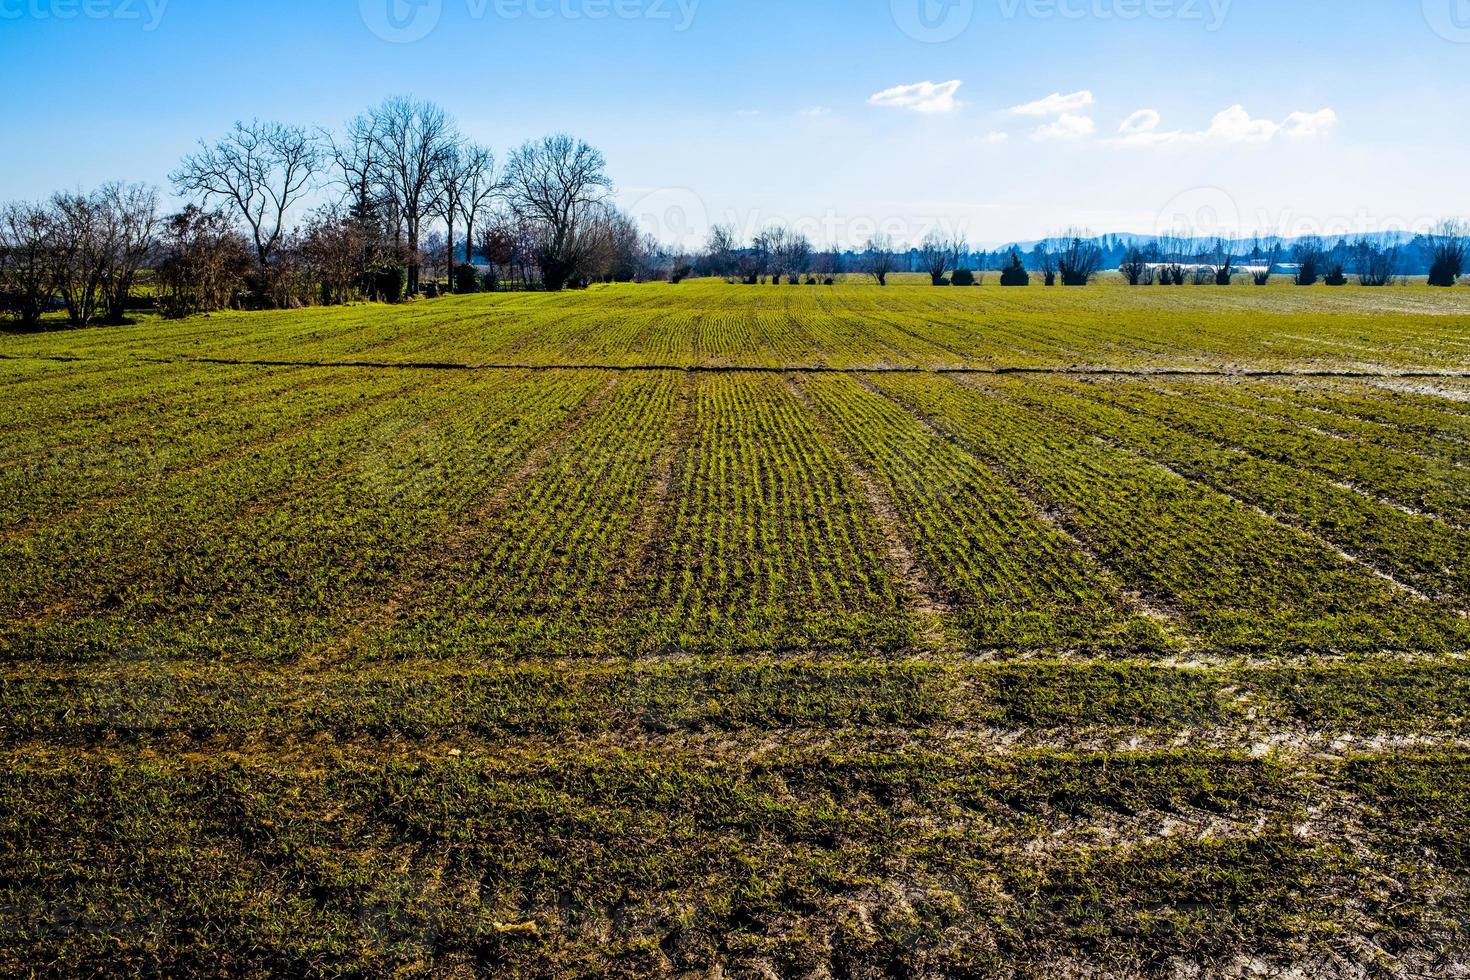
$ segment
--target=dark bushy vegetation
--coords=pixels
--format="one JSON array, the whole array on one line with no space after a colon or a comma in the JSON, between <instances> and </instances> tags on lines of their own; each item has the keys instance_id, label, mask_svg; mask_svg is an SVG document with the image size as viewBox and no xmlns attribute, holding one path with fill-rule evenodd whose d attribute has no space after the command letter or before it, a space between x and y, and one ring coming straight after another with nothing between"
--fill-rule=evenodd
<instances>
[{"instance_id":1,"label":"dark bushy vegetation","mask_svg":"<svg viewBox=\"0 0 1470 980\"><path fill-rule=\"evenodd\" d=\"M1018 254L1012 253L1009 264L1002 270L1000 280L1002 286L1011 287L1030 286L1030 275Z\"/></svg>"}]
</instances>

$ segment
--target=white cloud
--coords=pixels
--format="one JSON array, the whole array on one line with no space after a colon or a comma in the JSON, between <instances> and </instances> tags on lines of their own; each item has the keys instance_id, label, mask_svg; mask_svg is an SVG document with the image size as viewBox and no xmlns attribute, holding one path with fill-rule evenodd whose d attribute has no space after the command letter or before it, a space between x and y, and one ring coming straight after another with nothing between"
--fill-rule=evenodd
<instances>
[{"instance_id":1,"label":"white cloud","mask_svg":"<svg viewBox=\"0 0 1470 980\"><path fill-rule=\"evenodd\" d=\"M750 118L760 116L760 110L748 109L737 110L736 115L743 118Z\"/></svg>"},{"instance_id":2,"label":"white cloud","mask_svg":"<svg viewBox=\"0 0 1470 980\"><path fill-rule=\"evenodd\" d=\"M823 106L817 106L802 110L801 114L806 117L811 118L819 118L831 115L833 109Z\"/></svg>"},{"instance_id":3,"label":"white cloud","mask_svg":"<svg viewBox=\"0 0 1470 980\"><path fill-rule=\"evenodd\" d=\"M1096 130L1096 123L1090 118L1070 113L1064 113L1053 122L1039 128L1031 134L1031 139L1038 141L1056 140L1075 141L1091 136Z\"/></svg>"},{"instance_id":4,"label":"white cloud","mask_svg":"<svg viewBox=\"0 0 1470 980\"><path fill-rule=\"evenodd\" d=\"M1140 109L1131 115L1120 125L1119 132L1125 135L1134 135L1154 132L1162 120L1160 113L1152 109Z\"/></svg>"},{"instance_id":5,"label":"white cloud","mask_svg":"<svg viewBox=\"0 0 1470 980\"><path fill-rule=\"evenodd\" d=\"M1129 116L1119 127L1119 136L1114 142L1130 145L1150 146L1177 143L1266 143L1280 136L1297 139L1310 139L1327 135L1337 122L1337 114L1329 108L1315 113L1293 112L1281 124L1269 119L1256 119L1241 105L1237 104L1217 113L1204 131L1159 130L1162 119L1157 110L1141 109Z\"/></svg>"},{"instance_id":6,"label":"white cloud","mask_svg":"<svg viewBox=\"0 0 1470 980\"><path fill-rule=\"evenodd\" d=\"M959 79L942 83L922 82L910 85L902 85L879 92L869 98L868 105L878 107L907 109L924 114L946 113L954 111L962 104L954 97L963 83Z\"/></svg>"},{"instance_id":7,"label":"white cloud","mask_svg":"<svg viewBox=\"0 0 1470 980\"><path fill-rule=\"evenodd\" d=\"M1253 118L1242 105L1237 104L1217 114L1203 135L1203 140L1237 143L1269 142L1280 130L1280 125L1270 120Z\"/></svg>"},{"instance_id":8,"label":"white cloud","mask_svg":"<svg viewBox=\"0 0 1470 980\"><path fill-rule=\"evenodd\" d=\"M1007 111L1014 115L1041 117L1074 113L1093 104L1095 98L1091 91L1083 90L1066 95L1055 93L1037 101L1013 107Z\"/></svg>"},{"instance_id":9,"label":"white cloud","mask_svg":"<svg viewBox=\"0 0 1470 980\"><path fill-rule=\"evenodd\" d=\"M1339 116L1331 109L1324 109L1314 113L1294 112L1288 116L1282 127L1283 134L1290 138L1315 138L1327 135L1336 125Z\"/></svg>"},{"instance_id":10,"label":"white cloud","mask_svg":"<svg viewBox=\"0 0 1470 980\"><path fill-rule=\"evenodd\" d=\"M1006 142L1010 139L1010 134L1005 132L997 131L992 131L983 136L983 142L991 144L998 144Z\"/></svg>"}]
</instances>

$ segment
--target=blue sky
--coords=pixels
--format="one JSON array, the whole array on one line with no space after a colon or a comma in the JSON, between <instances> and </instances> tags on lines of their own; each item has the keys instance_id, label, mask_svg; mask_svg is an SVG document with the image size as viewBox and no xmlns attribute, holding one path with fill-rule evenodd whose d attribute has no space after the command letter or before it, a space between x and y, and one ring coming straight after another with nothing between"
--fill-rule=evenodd
<instances>
[{"instance_id":1,"label":"blue sky","mask_svg":"<svg viewBox=\"0 0 1470 980\"><path fill-rule=\"evenodd\" d=\"M746 231L775 219L797 224L816 238L852 242L878 227L912 240L934 223L965 232L974 243L1038 237L1075 224L1101 231L1212 230L1344 231L1403 226L1470 211L1465 166L1470 145L1470 0L705 0L0 0L0 77L13 102L0 167L0 198L30 197L118 178L159 182L198 138L221 135L234 119L255 117L333 126L389 94L411 94L443 103L468 134L500 151L532 136L565 129L603 148L625 206L664 238L699 237L711 221L733 221Z\"/></svg>"}]
</instances>

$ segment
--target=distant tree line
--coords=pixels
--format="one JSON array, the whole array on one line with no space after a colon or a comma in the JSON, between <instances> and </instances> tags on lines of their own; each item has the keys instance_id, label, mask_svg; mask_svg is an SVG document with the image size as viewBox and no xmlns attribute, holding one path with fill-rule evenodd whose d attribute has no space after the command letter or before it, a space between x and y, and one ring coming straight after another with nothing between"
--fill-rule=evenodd
<instances>
[{"instance_id":1,"label":"distant tree line","mask_svg":"<svg viewBox=\"0 0 1470 980\"><path fill-rule=\"evenodd\" d=\"M1321 236L1306 236L1296 240L1289 249L1277 240L1254 240L1250 245L1218 239L1203 247L1192 238L1164 236L1143 246L1129 246L1118 269L1131 285L1232 285L1240 276L1259 286L1267 285L1276 274L1289 275L1298 286L1342 286L1354 281L1363 286L1380 287L1400 282L1416 269L1427 276L1430 286L1453 287L1467 271L1467 254L1470 250L1470 228L1460 221L1446 221L1406 245L1394 244L1379 237L1341 238L1330 244Z\"/></svg>"},{"instance_id":2,"label":"distant tree line","mask_svg":"<svg viewBox=\"0 0 1470 980\"><path fill-rule=\"evenodd\" d=\"M63 309L74 325L123 321L145 270L150 274L147 300L168 316L233 308L280 308L500 288L558 290L605 282L672 277L681 262L612 204L613 186L600 151L563 133L533 140L511 151L500 168L492 151L463 137L445 111L433 103L400 97L388 99L333 132L270 122L238 122L224 135L187 155L169 178L177 194L188 202L177 214L162 214L158 189L112 182L90 194L58 193L45 202L15 202L0 208L0 311L25 327L36 327L47 312ZM325 193L329 200L293 224L295 212Z\"/></svg>"},{"instance_id":3,"label":"distant tree line","mask_svg":"<svg viewBox=\"0 0 1470 980\"><path fill-rule=\"evenodd\" d=\"M675 259L682 275L714 276L749 284L830 284L838 274L857 272L884 286L897 273L924 273L935 287L982 285L990 272L999 272L1003 286L1029 285L1033 276L1045 285L1081 286L1090 283L1104 270L1116 269L1130 285L1230 285L1241 281L1262 285L1286 275L1299 284L1386 286L1426 272L1431 286L1453 286L1469 271L1470 229L1461 221L1448 221L1402 245L1385 235L1334 241L1307 235L1288 244L1279 239L1258 237L1249 241L1167 235L1145 239L1120 236L1097 236L1077 227L1026 247L1013 246L989 252L971 250L963 237L932 231L915 247L899 250L887 235L873 235L861 249L817 248L801 233L780 225L769 226L744 243L731 225L717 225L711 232L703 252Z\"/></svg>"},{"instance_id":4,"label":"distant tree line","mask_svg":"<svg viewBox=\"0 0 1470 980\"><path fill-rule=\"evenodd\" d=\"M598 281L680 280L697 274L750 284L832 284L841 273L860 273L885 286L896 272L926 273L934 286L976 286L997 269L1003 285L1087 285L1103 270L1115 268L1132 285L1229 285L1243 278L1260 286L1285 273L1301 284L1384 286L1421 273L1435 286L1453 286L1468 272L1470 226L1450 220L1402 245L1382 236L1328 242L1321 237L1243 242L1169 235L1143 239L1073 230L1024 248L972 251L963 238L933 231L919 245L900 251L888 235L873 235L861 249L816 248L805 234L777 223L742 241L731 225L716 225L700 253L686 256L641 233L635 221L615 206L605 160L597 149L564 133L527 141L499 163L493 151L466 138L443 109L432 103L396 96L362 113L336 132L272 122L237 122L230 131L185 157L169 179L186 206L163 215L157 188L114 182L89 193L58 193L46 200L0 206L0 313L30 329L58 310L74 325L125 322L129 309L148 303L170 317L229 308L284 308L484 290L581 288ZM297 223L294 214L325 195L326 200Z\"/></svg>"}]
</instances>

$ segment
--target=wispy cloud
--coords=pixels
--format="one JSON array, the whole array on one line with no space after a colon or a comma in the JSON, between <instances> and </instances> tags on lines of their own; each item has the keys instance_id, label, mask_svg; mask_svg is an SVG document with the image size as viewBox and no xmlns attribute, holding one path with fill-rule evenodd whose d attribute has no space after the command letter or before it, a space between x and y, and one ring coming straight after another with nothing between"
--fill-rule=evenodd
<instances>
[{"instance_id":1,"label":"wispy cloud","mask_svg":"<svg viewBox=\"0 0 1470 980\"><path fill-rule=\"evenodd\" d=\"M869 106L905 109L926 114L947 113L957 110L961 104L954 96L963 83L959 79L941 83L927 81L894 87L874 94L868 100Z\"/></svg>"},{"instance_id":2,"label":"wispy cloud","mask_svg":"<svg viewBox=\"0 0 1470 980\"><path fill-rule=\"evenodd\" d=\"M1327 108L1314 113L1294 112L1287 117L1282 126L1282 134L1289 138L1311 139L1327 135L1337 125L1338 117L1334 110Z\"/></svg>"},{"instance_id":3,"label":"wispy cloud","mask_svg":"<svg viewBox=\"0 0 1470 980\"><path fill-rule=\"evenodd\" d=\"M833 111L830 107L820 106L814 106L801 111L802 116L815 119L831 115Z\"/></svg>"},{"instance_id":4,"label":"wispy cloud","mask_svg":"<svg viewBox=\"0 0 1470 980\"><path fill-rule=\"evenodd\" d=\"M1038 117L1075 113L1092 105L1095 97L1091 91L1083 90L1068 94L1055 93L1039 100L1014 107L1008 110L1009 114Z\"/></svg>"},{"instance_id":5,"label":"wispy cloud","mask_svg":"<svg viewBox=\"0 0 1470 980\"><path fill-rule=\"evenodd\" d=\"M991 144L998 144L1006 142L1010 139L1010 134L1002 131L992 131L983 136L983 142Z\"/></svg>"},{"instance_id":6,"label":"wispy cloud","mask_svg":"<svg viewBox=\"0 0 1470 980\"><path fill-rule=\"evenodd\" d=\"M1293 112L1282 122L1254 117L1241 105L1237 104L1217 113L1207 128L1199 131L1161 130L1162 116L1154 109L1140 109L1123 121L1114 142L1127 145L1152 146L1185 143L1215 143L1238 144L1265 143L1280 137L1291 139L1310 139L1324 137L1336 126L1338 115L1330 108L1314 112Z\"/></svg>"},{"instance_id":7,"label":"wispy cloud","mask_svg":"<svg viewBox=\"0 0 1470 980\"><path fill-rule=\"evenodd\" d=\"M1037 141L1074 141L1083 139L1096 133L1096 124L1091 118L1070 113L1063 113L1054 121L1040 127L1031 134L1031 139Z\"/></svg>"}]
</instances>

